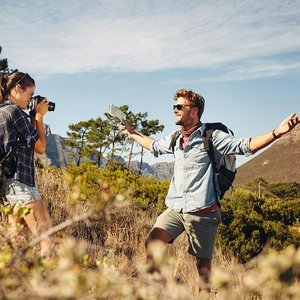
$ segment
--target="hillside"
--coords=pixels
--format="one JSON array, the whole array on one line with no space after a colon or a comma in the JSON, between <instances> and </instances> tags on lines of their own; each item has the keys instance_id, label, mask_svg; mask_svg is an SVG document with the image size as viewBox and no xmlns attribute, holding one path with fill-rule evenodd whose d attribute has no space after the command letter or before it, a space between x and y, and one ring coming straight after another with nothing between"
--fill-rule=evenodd
<instances>
[{"instance_id":1,"label":"hillside","mask_svg":"<svg viewBox=\"0 0 300 300\"><path fill-rule=\"evenodd\" d=\"M274 142L269 148L238 168L238 170L235 182L235 186L241 186L247 183L257 177L262 177L269 182L296 182L300 183L300 125L290 133L287 134Z\"/></svg>"}]
</instances>

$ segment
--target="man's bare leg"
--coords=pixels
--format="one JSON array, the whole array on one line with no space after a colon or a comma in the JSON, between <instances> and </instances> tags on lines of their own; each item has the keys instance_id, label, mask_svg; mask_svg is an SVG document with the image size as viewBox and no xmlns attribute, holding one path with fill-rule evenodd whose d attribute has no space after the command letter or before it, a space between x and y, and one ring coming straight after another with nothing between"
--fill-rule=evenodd
<instances>
[{"instance_id":1,"label":"man's bare leg","mask_svg":"<svg viewBox=\"0 0 300 300\"><path fill-rule=\"evenodd\" d=\"M199 275L202 282L201 286L202 286L205 288L201 289L201 288L198 290L206 290L206 291L210 292L210 278L211 272L212 260L211 259L201 258L196 258L196 265L198 272Z\"/></svg>"},{"instance_id":2,"label":"man's bare leg","mask_svg":"<svg viewBox=\"0 0 300 300\"><path fill-rule=\"evenodd\" d=\"M156 271L159 271L155 265L154 259L151 250L151 244L154 242L159 241L163 243L163 244L167 244L173 240L172 236L165 230L161 228L155 227L149 233L145 242L146 252L146 257L147 261L150 265L149 272L152 273Z\"/></svg>"}]
</instances>

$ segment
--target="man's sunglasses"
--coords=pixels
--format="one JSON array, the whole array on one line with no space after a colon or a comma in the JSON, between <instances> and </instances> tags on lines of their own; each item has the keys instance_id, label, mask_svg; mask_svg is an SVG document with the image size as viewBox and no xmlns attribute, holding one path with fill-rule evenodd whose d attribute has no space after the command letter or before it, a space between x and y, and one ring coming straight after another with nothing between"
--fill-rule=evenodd
<instances>
[{"instance_id":1,"label":"man's sunglasses","mask_svg":"<svg viewBox=\"0 0 300 300\"><path fill-rule=\"evenodd\" d=\"M178 109L176 110L181 110L185 107L188 106L192 106L193 107L196 105L192 105L180 104L176 104L178 105L173 105L173 110Z\"/></svg>"}]
</instances>

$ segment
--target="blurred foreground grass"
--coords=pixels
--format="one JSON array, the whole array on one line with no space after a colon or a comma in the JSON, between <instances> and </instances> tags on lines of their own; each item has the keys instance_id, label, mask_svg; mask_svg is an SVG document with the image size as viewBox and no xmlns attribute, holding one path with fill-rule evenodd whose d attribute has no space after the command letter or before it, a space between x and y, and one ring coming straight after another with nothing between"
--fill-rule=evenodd
<instances>
[{"instance_id":1,"label":"blurred foreground grass","mask_svg":"<svg viewBox=\"0 0 300 300\"><path fill-rule=\"evenodd\" d=\"M210 295L204 292L199 295L197 291L200 284L193 258L186 253L187 245L186 237L182 235L176 242L165 250L160 244L154 245L153 250L161 273L148 274L145 260L144 241L159 211L151 209L151 200L148 210L140 201L133 201L138 194L116 170L114 179L106 175L93 174L95 168L86 166L89 170L80 174L73 168L67 173L60 169L43 169L38 172L38 186L48 205L55 226L81 215L85 217L79 222L70 222L69 226L53 234L57 247L53 256L47 260L37 258L37 247L29 247L25 236L32 240L25 227L20 223L20 229L24 233L16 238L12 237L7 224L3 220L0 226L0 299L7 299L175 299L300 299L300 249L290 246L280 252L269 249L247 264L239 264L236 259L222 255L221 250L216 248L212 277L212 291ZM23 214L27 212L25 208L10 210L2 207L4 213ZM134 179L135 184L144 184L138 178ZM136 175L127 173L127 177ZM163 200L163 192L159 197ZM155 187L155 181L151 183Z\"/></svg>"}]
</instances>

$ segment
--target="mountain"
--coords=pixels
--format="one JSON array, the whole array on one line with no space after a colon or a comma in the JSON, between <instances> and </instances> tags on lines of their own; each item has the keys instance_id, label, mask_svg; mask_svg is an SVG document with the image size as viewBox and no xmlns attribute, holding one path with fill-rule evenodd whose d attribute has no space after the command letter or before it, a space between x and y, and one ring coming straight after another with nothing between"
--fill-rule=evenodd
<instances>
[{"instance_id":1,"label":"mountain","mask_svg":"<svg viewBox=\"0 0 300 300\"><path fill-rule=\"evenodd\" d=\"M274 182L278 181L285 182L296 182L300 183L300 126L297 126L293 131L277 140L269 147L264 151L257 155L252 159L238 168L236 178L234 183L235 187L242 186L254 179L258 177L262 177L269 182ZM45 166L53 165L59 167L63 167L67 165L67 163L72 161L71 155L73 150L64 146L64 138L56 134L52 134L49 126L47 124L45 128L47 135L47 149L45 155L37 155L37 156ZM142 165L141 174L149 176L154 176L160 179L170 179L173 174L173 162L163 162L150 165L144 162ZM139 173L139 162L135 161L131 161L131 169L138 173ZM105 158L101 165L105 165ZM121 157L119 161L124 161Z\"/></svg>"},{"instance_id":2,"label":"mountain","mask_svg":"<svg viewBox=\"0 0 300 300\"><path fill-rule=\"evenodd\" d=\"M47 144L46 153L41 155L36 153L35 152L35 157L39 159L45 167L46 166L53 165L53 166L62 167L66 166L67 163L66 158L68 155L65 148L64 143L64 138L56 134L51 134L51 130L49 125L44 125L44 129L46 134L47 142Z\"/></svg>"},{"instance_id":3,"label":"mountain","mask_svg":"<svg viewBox=\"0 0 300 300\"><path fill-rule=\"evenodd\" d=\"M166 179L171 179L171 178L173 174L173 169L174 163L170 162L171 163L166 162L162 162L153 164L154 165L150 165L147 163L143 162L141 172L142 175L151 176L153 176L161 180ZM130 166L133 171L137 173L139 173L139 166L140 166L139 162L135 161L133 161Z\"/></svg>"},{"instance_id":4,"label":"mountain","mask_svg":"<svg viewBox=\"0 0 300 300\"><path fill-rule=\"evenodd\" d=\"M268 148L238 168L236 178L234 184L236 186L242 186L254 179L254 178L261 177L270 182L295 182L300 183L300 126L297 126L294 130L278 139Z\"/></svg>"}]
</instances>

